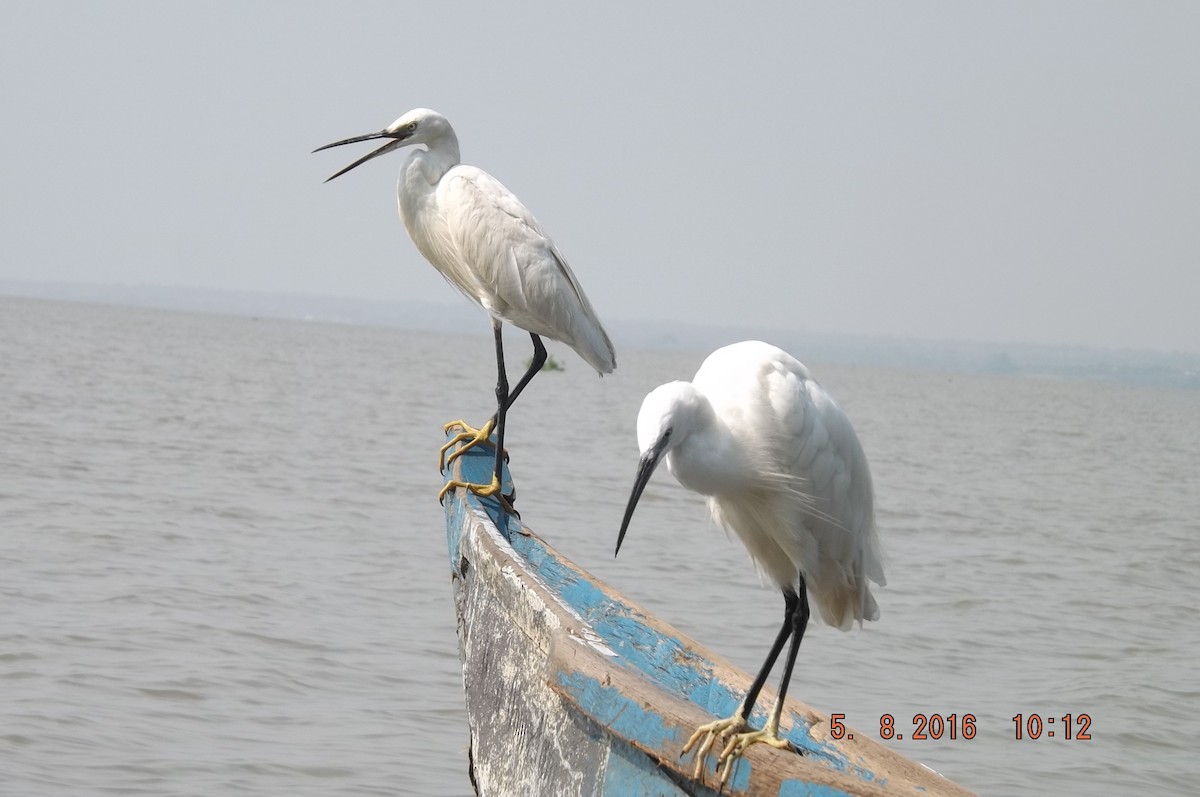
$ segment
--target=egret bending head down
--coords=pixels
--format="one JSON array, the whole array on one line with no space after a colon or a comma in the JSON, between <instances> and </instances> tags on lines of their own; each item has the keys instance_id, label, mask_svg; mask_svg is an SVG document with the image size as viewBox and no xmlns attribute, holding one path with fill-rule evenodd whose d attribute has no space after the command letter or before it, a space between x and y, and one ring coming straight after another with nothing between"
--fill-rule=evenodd
<instances>
[{"instance_id":1,"label":"egret bending head down","mask_svg":"<svg viewBox=\"0 0 1200 797\"><path fill-rule=\"evenodd\" d=\"M873 490L866 457L848 418L799 361L774 346L752 340L720 348L707 358L691 382L671 382L648 393L638 415L637 430L641 458L616 545L620 550L639 498L662 459L683 487L706 496L713 519L741 539L761 573L784 593L784 623L735 716L701 726L685 745L684 754L702 742L696 756L696 778L700 777L705 757L718 737L734 734L718 758L723 784L737 758L751 745L761 741L781 748L789 745L777 732L787 688L809 616L809 594L827 623L847 631L855 621L876 620L880 613L867 581L885 584L880 548L874 524ZM759 692L789 637L791 641L775 707L764 730L744 732Z\"/></svg>"},{"instance_id":2,"label":"egret bending head down","mask_svg":"<svg viewBox=\"0 0 1200 797\"><path fill-rule=\"evenodd\" d=\"M484 496L499 493L506 411L547 359L541 336L568 344L600 374L611 373L616 366L614 347L565 259L529 211L498 180L478 168L461 164L458 138L445 116L424 108L409 111L383 130L334 142L314 151L375 139L387 139L387 143L333 174L326 182L395 149L413 145L425 145L410 154L401 168L397 190L399 214L419 252L456 288L491 315L497 362L497 413L481 429L463 433L443 449L443 465L473 445L487 441L494 426L496 433L495 471L491 485L470 485L450 480L439 497L456 486L467 487ZM530 333L535 353L527 371L510 392L503 357L501 325L504 320ZM464 439L468 443L446 459L445 450Z\"/></svg>"}]
</instances>

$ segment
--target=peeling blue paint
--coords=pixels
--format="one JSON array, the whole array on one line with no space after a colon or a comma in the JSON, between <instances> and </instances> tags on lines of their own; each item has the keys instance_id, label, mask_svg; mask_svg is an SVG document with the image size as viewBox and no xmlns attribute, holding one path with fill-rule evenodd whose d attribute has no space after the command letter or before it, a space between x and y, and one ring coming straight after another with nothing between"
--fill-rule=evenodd
<instances>
[{"instance_id":1,"label":"peeling blue paint","mask_svg":"<svg viewBox=\"0 0 1200 797\"><path fill-rule=\"evenodd\" d=\"M631 749L629 757L619 754L615 748L609 757L603 776L603 797L690 797L694 792L685 791L664 777L644 754Z\"/></svg>"},{"instance_id":2,"label":"peeling blue paint","mask_svg":"<svg viewBox=\"0 0 1200 797\"><path fill-rule=\"evenodd\" d=\"M603 685L594 678L575 672L556 672L553 677L560 689L592 720L606 728L616 737L651 750L667 751L680 749L684 742L675 728L664 725L661 715L631 699L618 689ZM662 781L663 776L645 754L630 748L630 752L637 755L624 757L616 753L614 758L622 760L626 774L637 773L640 778L638 782L640 790L645 788L647 775ZM749 761L742 761L735 770L729 786L738 790L745 790L749 785L751 768ZM639 789L616 789L606 773L605 794L643 794ZM693 785L692 793L700 793L700 789ZM614 765L610 757L609 770ZM639 762L638 758L645 759L645 763ZM617 775L618 783L623 776Z\"/></svg>"},{"instance_id":3,"label":"peeling blue paint","mask_svg":"<svg viewBox=\"0 0 1200 797\"><path fill-rule=\"evenodd\" d=\"M852 797L846 792L837 788L795 780L786 780L780 784L779 797Z\"/></svg>"},{"instance_id":4,"label":"peeling blue paint","mask_svg":"<svg viewBox=\"0 0 1200 797\"><path fill-rule=\"evenodd\" d=\"M642 706L617 689L603 685L594 678L580 673L558 671L553 676L558 686L596 722L616 732L619 736L652 749L663 749L683 744L675 729L667 727L659 714Z\"/></svg>"}]
</instances>

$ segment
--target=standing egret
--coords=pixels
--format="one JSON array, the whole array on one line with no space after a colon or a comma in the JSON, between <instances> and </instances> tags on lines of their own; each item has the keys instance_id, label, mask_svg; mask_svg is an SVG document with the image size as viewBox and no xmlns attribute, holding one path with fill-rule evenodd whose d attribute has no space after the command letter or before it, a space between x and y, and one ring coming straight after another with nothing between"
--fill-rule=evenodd
<instances>
[{"instance_id":1,"label":"standing egret","mask_svg":"<svg viewBox=\"0 0 1200 797\"><path fill-rule=\"evenodd\" d=\"M645 397L636 423L641 458L616 545L619 551L638 500L658 463L665 457L670 471L683 487L707 496L709 509L716 522L740 538L761 574L784 592L785 619L764 663L734 716L700 726L683 748L684 755L702 741L696 756L696 778L717 737L734 734L719 756L720 783L724 784L737 758L752 744L762 742L782 749L788 746L777 730L795 659L810 615L808 592L827 623L847 631L854 621L877 620L879 613L866 579L885 584L880 547L874 524L873 491L867 460L849 419L800 362L779 348L755 340L719 348L706 359L691 382L664 383ZM773 713L762 731L748 731L748 719L765 681L790 635L791 643Z\"/></svg>"},{"instance_id":2,"label":"standing egret","mask_svg":"<svg viewBox=\"0 0 1200 797\"><path fill-rule=\"evenodd\" d=\"M426 150L414 149L401 167L397 189L399 214L419 252L454 286L491 315L498 372L496 391L497 413L478 431L459 421L449 423L469 429L442 448L442 468L469 447L487 441L494 427L496 434L496 454L493 481L485 486L450 480L439 494L439 501L451 489L463 486L483 496L499 494L506 411L545 362L547 355L541 336L567 344L602 375L615 370L615 349L565 259L519 199L492 176L478 168L461 164L458 138L447 119L435 111L420 108L409 111L383 130L338 141L313 151L381 138L389 142L330 176L327 182L378 156L406 146L424 144ZM535 353L527 370L510 393L504 361L501 328L504 320L530 333ZM468 443L446 458L446 450L461 440Z\"/></svg>"}]
</instances>

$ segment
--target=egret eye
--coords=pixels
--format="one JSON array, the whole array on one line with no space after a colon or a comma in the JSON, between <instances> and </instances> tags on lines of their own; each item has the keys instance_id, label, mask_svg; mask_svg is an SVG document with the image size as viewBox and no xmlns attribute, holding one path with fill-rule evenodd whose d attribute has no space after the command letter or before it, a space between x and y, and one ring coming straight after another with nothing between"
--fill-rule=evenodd
<instances>
[{"instance_id":1,"label":"egret eye","mask_svg":"<svg viewBox=\"0 0 1200 797\"><path fill-rule=\"evenodd\" d=\"M415 122L410 122L406 127L406 128L409 132L414 131L417 127L417 122L413 121Z\"/></svg>"}]
</instances>

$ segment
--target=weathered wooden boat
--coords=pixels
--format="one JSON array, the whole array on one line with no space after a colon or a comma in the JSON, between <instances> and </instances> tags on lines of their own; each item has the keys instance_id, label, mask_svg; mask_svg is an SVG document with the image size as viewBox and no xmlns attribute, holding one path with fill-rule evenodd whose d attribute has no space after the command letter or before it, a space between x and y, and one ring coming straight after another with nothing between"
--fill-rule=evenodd
<instances>
[{"instance_id":1,"label":"weathered wooden boat","mask_svg":"<svg viewBox=\"0 0 1200 797\"><path fill-rule=\"evenodd\" d=\"M555 552L518 519L501 511L498 502L458 489L444 501L470 737L469 767L479 795L716 795L715 754L710 754L701 782L692 778L693 759L679 759L682 746L697 725L733 714L752 679ZM965 789L849 727L843 739L833 739L829 717L789 698L780 730L801 754L755 744L737 764L721 794L835 797L843 795L968 795ZM455 479L489 482L494 453L479 446L454 461ZM760 708L753 717L758 728L766 717ZM775 694L764 691L762 703L771 706Z\"/></svg>"}]
</instances>

